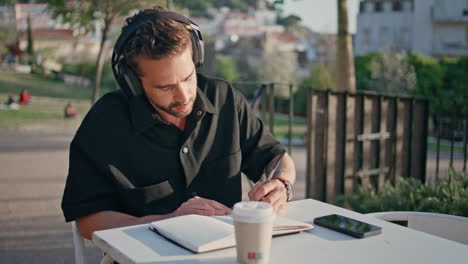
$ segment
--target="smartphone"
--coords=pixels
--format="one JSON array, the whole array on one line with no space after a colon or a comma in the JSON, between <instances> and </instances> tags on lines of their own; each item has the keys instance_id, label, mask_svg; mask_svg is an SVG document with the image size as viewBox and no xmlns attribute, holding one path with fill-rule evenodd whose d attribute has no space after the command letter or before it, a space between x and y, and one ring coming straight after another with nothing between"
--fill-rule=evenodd
<instances>
[{"instance_id":1,"label":"smartphone","mask_svg":"<svg viewBox=\"0 0 468 264\"><path fill-rule=\"evenodd\" d=\"M314 223L321 226L343 233L359 238L364 238L376 235L382 233L382 228L371 224L366 223L353 219L341 215L333 214L329 215L320 217L314 219Z\"/></svg>"}]
</instances>

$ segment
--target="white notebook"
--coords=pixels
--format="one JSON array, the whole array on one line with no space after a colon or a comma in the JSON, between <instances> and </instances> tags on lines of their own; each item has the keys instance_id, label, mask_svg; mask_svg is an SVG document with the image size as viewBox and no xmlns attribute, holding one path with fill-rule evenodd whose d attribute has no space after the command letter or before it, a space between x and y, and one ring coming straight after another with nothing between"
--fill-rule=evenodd
<instances>
[{"instance_id":1,"label":"white notebook","mask_svg":"<svg viewBox=\"0 0 468 264\"><path fill-rule=\"evenodd\" d=\"M235 246L234 224L231 216L204 216L191 214L158 221L150 223L150 229L156 232L177 244L196 253L200 253L220 249L231 247ZM277 236L296 233L314 228L312 225L280 216L276 216L273 229L273 236Z\"/></svg>"}]
</instances>

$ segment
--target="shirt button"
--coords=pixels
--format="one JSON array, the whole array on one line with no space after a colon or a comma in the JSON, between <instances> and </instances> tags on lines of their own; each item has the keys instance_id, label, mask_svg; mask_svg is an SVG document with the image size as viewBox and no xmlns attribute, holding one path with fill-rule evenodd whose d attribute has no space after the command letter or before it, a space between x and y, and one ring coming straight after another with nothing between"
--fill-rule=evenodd
<instances>
[{"instance_id":1,"label":"shirt button","mask_svg":"<svg viewBox=\"0 0 468 264\"><path fill-rule=\"evenodd\" d=\"M203 115L202 114L202 111L198 111L197 114L199 116Z\"/></svg>"},{"instance_id":2,"label":"shirt button","mask_svg":"<svg viewBox=\"0 0 468 264\"><path fill-rule=\"evenodd\" d=\"M188 148L186 147L185 146L182 150L184 154L187 154L188 152Z\"/></svg>"}]
</instances>

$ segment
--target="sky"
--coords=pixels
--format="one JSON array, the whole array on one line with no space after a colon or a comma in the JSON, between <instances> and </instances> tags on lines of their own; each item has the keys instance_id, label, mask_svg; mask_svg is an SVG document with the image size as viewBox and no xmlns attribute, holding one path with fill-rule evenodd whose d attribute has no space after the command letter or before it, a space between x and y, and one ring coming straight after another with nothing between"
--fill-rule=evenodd
<instances>
[{"instance_id":1,"label":"sky","mask_svg":"<svg viewBox=\"0 0 468 264\"><path fill-rule=\"evenodd\" d=\"M322 33L337 33L337 0L284 0L283 9L283 15L295 14L301 17L303 24L307 26L314 31ZM359 0L348 0L348 12L350 31L351 33L355 33L356 29L356 19L357 17Z\"/></svg>"}]
</instances>

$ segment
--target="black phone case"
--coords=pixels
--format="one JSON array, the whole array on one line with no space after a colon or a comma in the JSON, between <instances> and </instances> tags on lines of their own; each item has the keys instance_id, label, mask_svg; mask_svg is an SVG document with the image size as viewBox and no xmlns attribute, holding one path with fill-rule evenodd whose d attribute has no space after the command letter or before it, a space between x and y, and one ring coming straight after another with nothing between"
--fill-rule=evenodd
<instances>
[{"instance_id":1,"label":"black phone case","mask_svg":"<svg viewBox=\"0 0 468 264\"><path fill-rule=\"evenodd\" d=\"M357 238L364 238L376 235L382 233L382 228L377 226L360 221L347 217L340 215L338 216L342 217L366 224L367 224L375 227L379 229L362 233L354 232L350 230L341 228L341 227L321 221L321 219L326 217L330 215L319 217L314 219L314 223L320 226L328 228L338 232L350 235Z\"/></svg>"}]
</instances>

